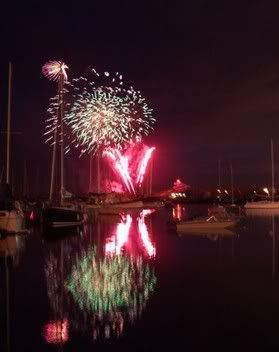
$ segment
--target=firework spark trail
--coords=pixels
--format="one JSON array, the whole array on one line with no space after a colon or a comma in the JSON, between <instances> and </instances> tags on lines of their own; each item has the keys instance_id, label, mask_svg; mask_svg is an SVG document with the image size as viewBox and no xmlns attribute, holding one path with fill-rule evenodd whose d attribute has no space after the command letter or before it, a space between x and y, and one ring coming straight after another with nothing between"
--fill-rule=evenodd
<instances>
[{"instance_id":1,"label":"firework spark trail","mask_svg":"<svg viewBox=\"0 0 279 352\"><path fill-rule=\"evenodd\" d=\"M113 164L114 167L117 172L123 181L128 191L129 192L135 194L135 191L133 183L131 179L128 167L128 158L121 155L121 154L118 150L110 148L110 149L105 150L103 153L104 156L106 156L112 160Z\"/></svg>"},{"instance_id":2,"label":"firework spark trail","mask_svg":"<svg viewBox=\"0 0 279 352\"><path fill-rule=\"evenodd\" d=\"M50 103L47 112L50 117L46 120L46 124L45 128L46 132L43 135L47 137L46 142L51 142L51 146L53 143L54 135L55 131L58 126L58 115L60 103L59 104L59 99L58 95L49 99Z\"/></svg>"},{"instance_id":3,"label":"firework spark trail","mask_svg":"<svg viewBox=\"0 0 279 352\"><path fill-rule=\"evenodd\" d=\"M141 161L137 178L136 183L137 183L139 187L141 187L146 170L147 165L149 160L150 160L152 154L155 149L155 147L150 147L152 148L147 149L144 155L144 156Z\"/></svg>"},{"instance_id":4,"label":"firework spark trail","mask_svg":"<svg viewBox=\"0 0 279 352\"><path fill-rule=\"evenodd\" d=\"M111 165L123 182L127 189L129 193L136 195L136 190L139 191L142 186L148 163L149 162L155 147L148 147L141 143L130 143L129 147L128 147L124 153L114 148L109 148L103 151L103 156L107 156L110 161L111 161Z\"/></svg>"},{"instance_id":5,"label":"firework spark trail","mask_svg":"<svg viewBox=\"0 0 279 352\"><path fill-rule=\"evenodd\" d=\"M64 87L64 83L67 83L68 77L66 71L69 67L65 63L61 61L52 60L43 65L42 70L43 75L49 80L54 81L58 83L58 93L56 96L49 99L49 106L47 110L47 113L49 117L46 121L45 131L44 135L47 137L46 142L50 142L52 145L56 143L56 137L55 135L60 127L58 119L58 115L61 108L61 104L63 103L63 96L67 91ZM61 132L60 135L62 137Z\"/></svg>"}]
</instances>

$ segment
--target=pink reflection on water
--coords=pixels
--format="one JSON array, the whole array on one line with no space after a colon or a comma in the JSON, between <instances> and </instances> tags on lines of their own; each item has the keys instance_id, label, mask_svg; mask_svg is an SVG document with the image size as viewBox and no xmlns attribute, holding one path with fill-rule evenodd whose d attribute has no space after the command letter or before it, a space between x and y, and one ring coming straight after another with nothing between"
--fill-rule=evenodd
<instances>
[{"instance_id":1,"label":"pink reflection on water","mask_svg":"<svg viewBox=\"0 0 279 352\"><path fill-rule=\"evenodd\" d=\"M131 214L123 215L121 222L117 224L116 229L116 234L110 237L105 245L105 255L119 255L124 247L130 254L136 256L138 251L135 247L138 241L139 237L142 245L140 247L141 249L143 245L144 250L149 257L155 257L156 253L155 247L151 240L151 238L148 227L146 223L146 217L155 211L154 210L148 209L143 209L137 218L132 218Z\"/></svg>"},{"instance_id":2,"label":"pink reflection on water","mask_svg":"<svg viewBox=\"0 0 279 352\"><path fill-rule=\"evenodd\" d=\"M63 320L57 320L51 321L44 326L44 332L43 334L45 339L47 343L53 344L66 343L69 337L68 332L68 321L69 320L65 319Z\"/></svg>"},{"instance_id":3,"label":"pink reflection on water","mask_svg":"<svg viewBox=\"0 0 279 352\"><path fill-rule=\"evenodd\" d=\"M156 251L155 252L155 247L152 243L150 239L150 235L149 234L148 229L145 222L145 217L153 212L151 209L144 209L140 214L139 218L138 219L138 227L141 238L144 246L147 253L150 257L155 257Z\"/></svg>"},{"instance_id":4,"label":"pink reflection on water","mask_svg":"<svg viewBox=\"0 0 279 352\"><path fill-rule=\"evenodd\" d=\"M185 214L185 207L184 207L179 204L177 204L173 207L172 212L173 216L173 220L177 221L181 221L183 218Z\"/></svg>"},{"instance_id":5,"label":"pink reflection on water","mask_svg":"<svg viewBox=\"0 0 279 352\"><path fill-rule=\"evenodd\" d=\"M113 235L106 244L105 247L105 253L108 255L112 255L114 254L119 255L121 252L121 250L128 240L129 236L129 234L132 222L132 219L131 215L127 214L128 215L123 215L122 220L117 226L116 233L116 235Z\"/></svg>"}]
</instances>

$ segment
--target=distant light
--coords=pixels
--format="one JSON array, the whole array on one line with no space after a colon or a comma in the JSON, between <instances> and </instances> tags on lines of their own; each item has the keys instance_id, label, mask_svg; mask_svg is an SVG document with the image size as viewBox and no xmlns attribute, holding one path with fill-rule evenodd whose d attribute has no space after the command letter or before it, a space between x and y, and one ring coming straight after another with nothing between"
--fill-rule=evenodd
<instances>
[{"instance_id":1,"label":"distant light","mask_svg":"<svg viewBox=\"0 0 279 352\"><path fill-rule=\"evenodd\" d=\"M217 189L217 192L221 194L221 190L219 189Z\"/></svg>"},{"instance_id":2,"label":"distant light","mask_svg":"<svg viewBox=\"0 0 279 352\"><path fill-rule=\"evenodd\" d=\"M268 188L264 187L266 188L263 188L263 190L268 196L270 194Z\"/></svg>"},{"instance_id":3,"label":"distant light","mask_svg":"<svg viewBox=\"0 0 279 352\"><path fill-rule=\"evenodd\" d=\"M223 191L227 194L228 194L228 191L226 190Z\"/></svg>"}]
</instances>

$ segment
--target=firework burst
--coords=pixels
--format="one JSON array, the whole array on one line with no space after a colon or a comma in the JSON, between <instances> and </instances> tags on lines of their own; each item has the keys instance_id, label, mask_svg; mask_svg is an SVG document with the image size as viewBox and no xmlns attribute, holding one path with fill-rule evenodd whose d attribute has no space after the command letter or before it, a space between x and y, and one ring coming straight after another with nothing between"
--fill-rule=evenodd
<instances>
[{"instance_id":1,"label":"firework burst","mask_svg":"<svg viewBox=\"0 0 279 352\"><path fill-rule=\"evenodd\" d=\"M100 76L95 70L92 70L93 77L89 79L82 77L73 80L68 86L69 95L72 102L68 102L67 109L65 116L65 122L69 126L74 137L73 143L76 147L80 146L83 152L95 152L100 149L111 147L121 150L132 140L140 140L152 130L152 126L155 120L152 116L152 111L139 91L137 91L132 87L127 89L123 87L122 75L117 73L113 76L106 72Z\"/></svg>"},{"instance_id":2,"label":"firework burst","mask_svg":"<svg viewBox=\"0 0 279 352\"><path fill-rule=\"evenodd\" d=\"M117 72L113 75L107 72L100 74L94 69L90 69L90 74L85 77L81 77L65 82L63 93L65 104L65 112L64 121L67 126L67 137L68 143L65 149L66 154L72 148L80 148L80 154L87 152L91 153L108 148L116 148L122 151L133 140L139 141L152 130L155 120L152 116L152 110L148 105L144 97L132 87L124 88L122 75ZM57 125L57 112L60 106L59 95L50 99L45 129L46 142L55 143L53 140L53 134ZM45 72L54 72L54 68L49 67L47 63ZM58 71L57 65L53 65L56 69ZM60 75L63 71L60 68ZM51 77L55 77L53 73Z\"/></svg>"},{"instance_id":3,"label":"firework burst","mask_svg":"<svg viewBox=\"0 0 279 352\"><path fill-rule=\"evenodd\" d=\"M122 181L125 186L127 191L131 194L136 195L140 190L142 186L144 178L147 168L149 162L156 147L148 147L142 143L130 143L126 149L124 153L115 148L108 148L103 151L103 155L109 162L112 168Z\"/></svg>"},{"instance_id":4,"label":"firework burst","mask_svg":"<svg viewBox=\"0 0 279 352\"><path fill-rule=\"evenodd\" d=\"M53 61L48 61L47 63L43 65L42 70L43 75L47 78L52 81L58 82L62 76L66 82L68 79L66 71L69 67L63 62L62 61L58 61L52 60Z\"/></svg>"}]
</instances>

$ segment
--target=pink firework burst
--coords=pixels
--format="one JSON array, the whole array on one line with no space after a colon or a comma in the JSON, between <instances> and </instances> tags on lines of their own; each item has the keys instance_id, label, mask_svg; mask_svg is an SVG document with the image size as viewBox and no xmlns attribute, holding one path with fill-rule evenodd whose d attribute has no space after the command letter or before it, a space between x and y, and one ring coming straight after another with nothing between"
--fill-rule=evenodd
<instances>
[{"instance_id":1,"label":"pink firework burst","mask_svg":"<svg viewBox=\"0 0 279 352\"><path fill-rule=\"evenodd\" d=\"M136 195L140 190L142 186L144 178L147 168L149 162L156 147L148 147L142 143L131 143L124 153L115 148L109 148L103 151L103 155L109 160L110 164L118 176L122 181L125 187L130 194Z\"/></svg>"},{"instance_id":2,"label":"pink firework burst","mask_svg":"<svg viewBox=\"0 0 279 352\"><path fill-rule=\"evenodd\" d=\"M52 81L58 82L59 81L62 76L65 82L66 80L67 82L68 78L66 71L69 67L63 62L61 61L51 60L53 61L49 61L43 65L42 70L43 75L47 78Z\"/></svg>"},{"instance_id":3,"label":"pink firework burst","mask_svg":"<svg viewBox=\"0 0 279 352\"><path fill-rule=\"evenodd\" d=\"M135 189L130 175L128 161L128 156L126 155L122 155L120 151L114 148L109 148L103 152L104 156L108 157L112 163L114 169L118 174L124 183L129 193L136 195L135 194Z\"/></svg>"}]
</instances>

